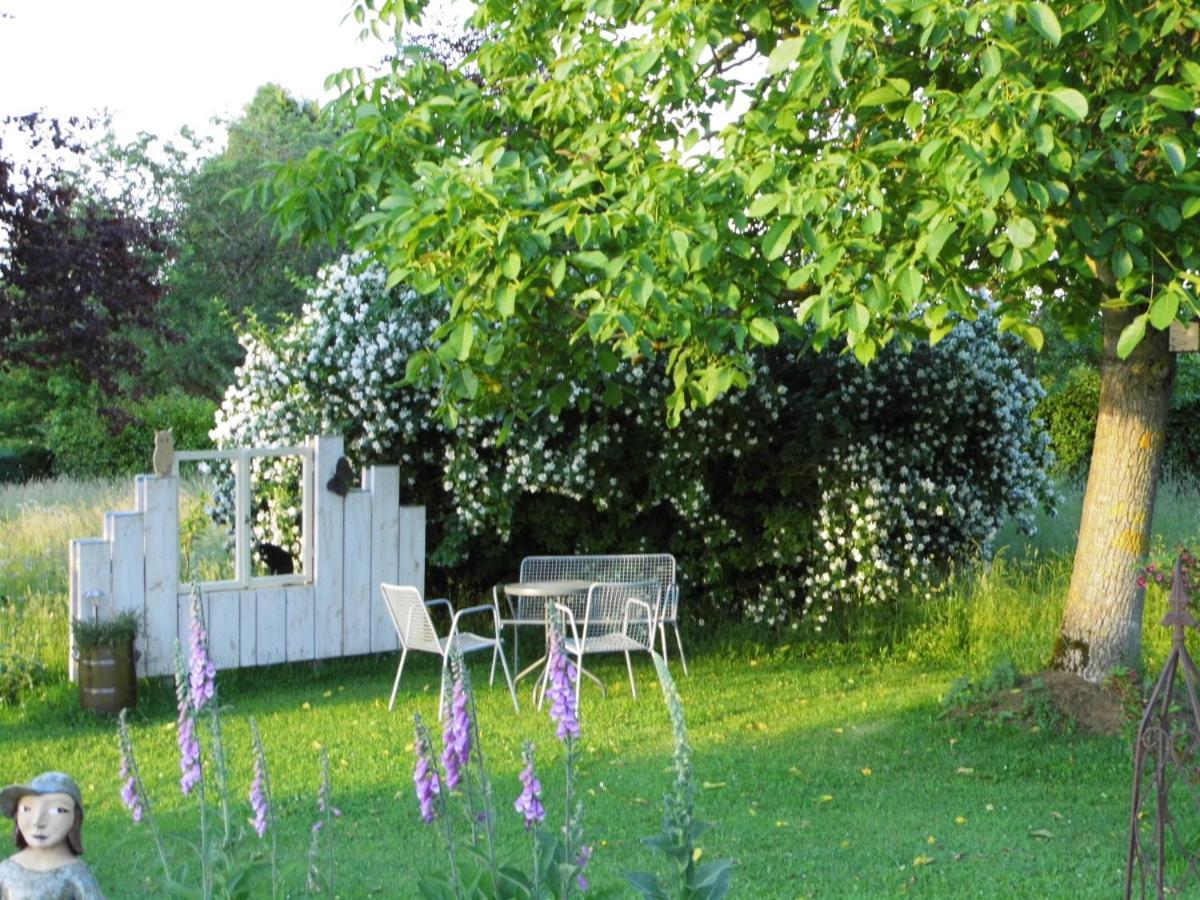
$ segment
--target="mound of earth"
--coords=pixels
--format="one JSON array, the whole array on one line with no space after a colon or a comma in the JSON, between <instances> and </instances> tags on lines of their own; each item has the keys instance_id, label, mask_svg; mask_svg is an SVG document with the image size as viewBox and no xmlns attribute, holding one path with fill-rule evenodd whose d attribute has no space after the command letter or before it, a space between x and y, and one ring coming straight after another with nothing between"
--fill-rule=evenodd
<instances>
[{"instance_id":1,"label":"mound of earth","mask_svg":"<svg viewBox=\"0 0 1200 900\"><path fill-rule=\"evenodd\" d=\"M949 712L950 718L972 718L995 722L1020 721L1036 726L1043 724L1053 727L1069 724L1082 734L1117 735L1131 718L1139 714L1140 695L1136 686L1124 681L1116 681L1104 686L1094 684L1074 674L1048 670L1036 674L1021 676L1011 688L998 687L977 693L972 701Z\"/></svg>"},{"instance_id":2,"label":"mound of earth","mask_svg":"<svg viewBox=\"0 0 1200 900\"><path fill-rule=\"evenodd\" d=\"M1047 671L1038 675L1056 706L1064 716L1075 722L1081 732L1091 734L1118 734L1129 719L1129 713L1126 697L1111 687L1093 684L1075 674L1056 671ZM1026 678L1023 682L1031 682L1033 678Z\"/></svg>"}]
</instances>

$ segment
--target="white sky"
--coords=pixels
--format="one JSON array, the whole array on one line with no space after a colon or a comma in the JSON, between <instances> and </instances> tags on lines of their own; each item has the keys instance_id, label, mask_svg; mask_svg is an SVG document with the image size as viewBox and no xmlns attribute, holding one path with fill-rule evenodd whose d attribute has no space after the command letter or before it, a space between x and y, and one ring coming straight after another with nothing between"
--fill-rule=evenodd
<instances>
[{"instance_id":1,"label":"white sky","mask_svg":"<svg viewBox=\"0 0 1200 900\"><path fill-rule=\"evenodd\" d=\"M51 115L85 114L106 108L112 113L117 133L128 140L139 130L170 138L185 123L206 136L224 134L208 125L212 116L233 117L251 100L257 87L269 81L280 84L299 97L324 101L332 97L323 90L324 78L338 69L378 63L387 48L376 40L357 41L359 27L352 19L342 22L352 7L351 0L55 0L0 0L0 37L0 117L44 109Z\"/></svg>"}]
</instances>

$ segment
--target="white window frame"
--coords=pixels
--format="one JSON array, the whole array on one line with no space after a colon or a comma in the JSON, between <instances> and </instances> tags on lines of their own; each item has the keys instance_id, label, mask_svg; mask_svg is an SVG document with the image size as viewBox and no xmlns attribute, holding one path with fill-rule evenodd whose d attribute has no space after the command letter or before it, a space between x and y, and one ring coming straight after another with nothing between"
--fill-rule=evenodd
<instances>
[{"instance_id":1,"label":"white window frame","mask_svg":"<svg viewBox=\"0 0 1200 900\"><path fill-rule=\"evenodd\" d=\"M201 586L208 590L235 589L312 584L314 555L312 542L314 517L311 489L314 465L314 448L304 445L257 448L239 448L223 450L177 451L172 468L172 476L179 477L179 462L202 462L228 460L234 461L235 489L234 531L235 535L235 577L231 579L201 582ZM299 456L303 462L300 483L302 499L301 569L299 573L260 576L252 575L249 531L251 508L250 480L252 459Z\"/></svg>"}]
</instances>

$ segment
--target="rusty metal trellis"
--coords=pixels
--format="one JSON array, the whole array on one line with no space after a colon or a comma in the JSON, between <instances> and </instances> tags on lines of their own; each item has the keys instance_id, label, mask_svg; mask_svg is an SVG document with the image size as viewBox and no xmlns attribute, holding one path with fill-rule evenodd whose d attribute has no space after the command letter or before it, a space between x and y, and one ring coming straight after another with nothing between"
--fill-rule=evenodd
<instances>
[{"instance_id":1,"label":"rusty metal trellis","mask_svg":"<svg viewBox=\"0 0 1200 900\"><path fill-rule=\"evenodd\" d=\"M1173 628L1171 651L1147 703L1134 746L1134 771L1124 898L1167 897L1200 887L1200 674L1185 645L1185 629L1198 627L1189 609L1190 599L1182 557L1175 562L1168 612L1161 624Z\"/></svg>"}]
</instances>

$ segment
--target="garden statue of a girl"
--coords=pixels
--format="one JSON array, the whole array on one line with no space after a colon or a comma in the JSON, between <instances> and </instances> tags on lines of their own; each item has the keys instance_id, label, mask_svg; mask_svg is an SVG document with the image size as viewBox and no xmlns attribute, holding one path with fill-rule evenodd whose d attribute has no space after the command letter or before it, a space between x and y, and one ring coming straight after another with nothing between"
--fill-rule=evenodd
<instances>
[{"instance_id":1,"label":"garden statue of a girl","mask_svg":"<svg viewBox=\"0 0 1200 900\"><path fill-rule=\"evenodd\" d=\"M61 772L46 772L33 779L29 784L9 786L0 791L0 811L6 817L14 819L14 839L18 852L0 862L0 900L104 900L104 895L86 863L79 859L83 852L81 836L83 809L81 793L73 779Z\"/></svg>"}]
</instances>

